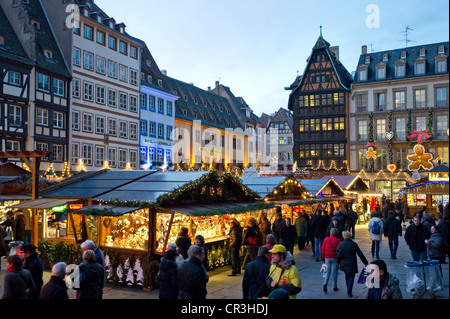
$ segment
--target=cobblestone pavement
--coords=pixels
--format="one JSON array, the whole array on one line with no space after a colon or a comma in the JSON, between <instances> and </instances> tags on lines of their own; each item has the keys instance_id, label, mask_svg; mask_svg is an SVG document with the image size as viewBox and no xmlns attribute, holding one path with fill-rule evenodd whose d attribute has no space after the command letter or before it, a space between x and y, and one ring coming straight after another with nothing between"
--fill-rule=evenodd
<instances>
[{"instance_id":1,"label":"cobblestone pavement","mask_svg":"<svg viewBox=\"0 0 450 319\"><path fill-rule=\"evenodd\" d=\"M367 289L365 285L357 284L355 279L352 298L347 296L346 292L345 277L343 272L339 271L338 280L338 285L339 291L334 292L332 288L332 280L330 277L328 293L323 293L323 279L320 270L322 263L316 262L312 254L311 245L307 245L305 249L300 252L295 247L294 252L295 260L301 276L302 282L302 290L298 295L298 299L365 299ZM243 275L232 277L227 276L231 271L231 266L226 266L209 272L210 279L207 285L208 294L206 299L242 299L242 281ZM380 258L387 263L388 271L396 276L400 281L400 285L404 299L411 299L406 290L406 272L405 263L411 260L411 254L402 236L399 240L399 247L396 260L390 259L390 254L388 246L387 239L383 238L380 249ZM104 290L104 299L158 299L158 290L150 291L122 286L107 285ZM369 262L372 260L370 251L371 245L367 225L356 225L356 241L365 255ZM435 299L449 299L449 271L448 264L444 264L442 268L444 273L443 280L444 291L435 294ZM2 269L0 272L0 293L3 293L3 283L6 266L6 259L1 259ZM69 288L69 295L71 299L75 299L75 291ZM44 282L48 281L50 277L50 273L46 271L44 274ZM363 265L358 258L358 266L360 271Z\"/></svg>"}]
</instances>

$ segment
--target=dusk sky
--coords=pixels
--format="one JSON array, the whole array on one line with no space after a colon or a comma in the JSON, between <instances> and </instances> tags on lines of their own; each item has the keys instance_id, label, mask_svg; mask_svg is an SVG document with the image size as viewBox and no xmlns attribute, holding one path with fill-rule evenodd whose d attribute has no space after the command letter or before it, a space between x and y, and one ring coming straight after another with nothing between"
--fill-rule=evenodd
<instances>
[{"instance_id":1,"label":"dusk sky","mask_svg":"<svg viewBox=\"0 0 450 319\"><path fill-rule=\"evenodd\" d=\"M215 81L229 87L236 96L242 96L257 115L274 113L281 107L286 108L290 91L285 90L306 67L306 61L319 35L321 24L323 36L332 46L338 45L340 50L340 60L351 74L356 68L362 45L367 45L369 53L405 47L404 31L409 25L409 47L449 40L449 2L444 0L376 1L351 0L347 1L325 0L319 1L285 0L272 1L266 0L165 0L161 1L147 0L95 0L105 13L126 24L128 33L146 42L160 69L167 70L169 76L194 85L206 90L208 86L214 87Z\"/></svg>"}]
</instances>

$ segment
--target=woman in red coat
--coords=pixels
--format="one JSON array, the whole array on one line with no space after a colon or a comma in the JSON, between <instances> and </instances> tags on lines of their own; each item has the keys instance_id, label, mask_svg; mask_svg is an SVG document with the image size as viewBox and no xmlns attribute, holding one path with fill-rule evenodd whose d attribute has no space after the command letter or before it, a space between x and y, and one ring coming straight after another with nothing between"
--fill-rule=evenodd
<instances>
[{"instance_id":1,"label":"woman in red coat","mask_svg":"<svg viewBox=\"0 0 450 319\"><path fill-rule=\"evenodd\" d=\"M333 291L338 291L337 284L338 271L339 263L336 252L338 246L340 242L339 236L339 232L337 228L332 228L330 231L330 236L325 238L322 245L322 250L321 254L322 260L324 260L327 267L327 270L323 288L324 292L327 292L327 287L330 276L333 275L334 285Z\"/></svg>"}]
</instances>

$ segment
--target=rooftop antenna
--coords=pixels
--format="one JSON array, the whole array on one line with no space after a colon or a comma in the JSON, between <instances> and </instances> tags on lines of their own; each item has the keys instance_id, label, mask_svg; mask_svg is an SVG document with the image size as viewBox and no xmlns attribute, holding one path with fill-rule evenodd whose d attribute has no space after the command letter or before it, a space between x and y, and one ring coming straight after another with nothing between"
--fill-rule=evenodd
<instances>
[{"instance_id":1,"label":"rooftop antenna","mask_svg":"<svg viewBox=\"0 0 450 319\"><path fill-rule=\"evenodd\" d=\"M411 42L416 42L416 41L408 39L408 32L410 31L414 31L414 29L413 29L408 26L406 26L405 30L400 32L401 33L403 33L405 38L404 41L405 41L405 47L408 47L408 43ZM399 40L399 41L403 41L404 40Z\"/></svg>"}]
</instances>

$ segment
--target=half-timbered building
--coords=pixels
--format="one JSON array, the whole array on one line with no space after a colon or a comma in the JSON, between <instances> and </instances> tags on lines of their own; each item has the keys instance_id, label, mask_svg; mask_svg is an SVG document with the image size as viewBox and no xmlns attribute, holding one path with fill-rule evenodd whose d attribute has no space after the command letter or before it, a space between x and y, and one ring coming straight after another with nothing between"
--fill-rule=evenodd
<instances>
[{"instance_id":1,"label":"half-timbered building","mask_svg":"<svg viewBox=\"0 0 450 319\"><path fill-rule=\"evenodd\" d=\"M288 107L293 113L294 144L293 149L293 161L297 163L298 167L312 169L318 171L326 171L333 170L346 172L349 154L348 135L348 102L351 80L351 76L339 60L339 50L337 46L331 47L321 34L313 48L311 54L307 60L307 64L303 74L297 77L293 84L285 90L291 90Z\"/></svg>"}]
</instances>

